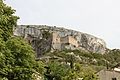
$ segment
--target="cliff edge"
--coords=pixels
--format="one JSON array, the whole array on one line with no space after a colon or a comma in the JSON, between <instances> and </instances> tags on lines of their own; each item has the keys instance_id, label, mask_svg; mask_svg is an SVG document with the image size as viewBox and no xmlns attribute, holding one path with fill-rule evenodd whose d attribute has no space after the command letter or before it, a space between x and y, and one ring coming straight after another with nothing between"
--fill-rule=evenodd
<instances>
[{"instance_id":1,"label":"cliff edge","mask_svg":"<svg viewBox=\"0 0 120 80\"><path fill-rule=\"evenodd\" d=\"M72 50L79 49L85 50L91 52L104 54L106 50L106 45L105 41L101 39L91 35L84 33L68 29L58 27L54 26L38 25L18 25L14 30L14 35L19 36L21 36L27 39L29 43L31 43L33 47L37 53L37 55L38 57L44 53L44 52L52 50L63 50L68 49Z\"/></svg>"}]
</instances>

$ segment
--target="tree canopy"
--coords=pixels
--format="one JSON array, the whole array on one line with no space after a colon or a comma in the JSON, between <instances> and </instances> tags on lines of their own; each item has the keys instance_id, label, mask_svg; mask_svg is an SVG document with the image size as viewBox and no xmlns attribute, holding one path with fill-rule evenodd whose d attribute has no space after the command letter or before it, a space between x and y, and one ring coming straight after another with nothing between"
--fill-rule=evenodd
<instances>
[{"instance_id":1,"label":"tree canopy","mask_svg":"<svg viewBox=\"0 0 120 80\"><path fill-rule=\"evenodd\" d=\"M3 36L0 36L1 37L6 41L7 39L13 35L13 28L17 25L17 21L19 17L18 17L14 15L15 11L15 10L11 8L12 7L5 5L7 4L4 4L3 0L0 0L0 34Z\"/></svg>"},{"instance_id":2,"label":"tree canopy","mask_svg":"<svg viewBox=\"0 0 120 80\"><path fill-rule=\"evenodd\" d=\"M35 70L42 71L38 69L38 68L42 66L38 66L42 63L38 64L35 60L35 53L32 48L23 38L19 37L17 37L13 36L13 30L17 24L17 19L20 18L14 15L15 11L15 10L5 4L4 1L0 0L0 80L5 80L3 79L10 80L32 80L32 74L38 71ZM41 69L43 68L39 68Z\"/></svg>"}]
</instances>

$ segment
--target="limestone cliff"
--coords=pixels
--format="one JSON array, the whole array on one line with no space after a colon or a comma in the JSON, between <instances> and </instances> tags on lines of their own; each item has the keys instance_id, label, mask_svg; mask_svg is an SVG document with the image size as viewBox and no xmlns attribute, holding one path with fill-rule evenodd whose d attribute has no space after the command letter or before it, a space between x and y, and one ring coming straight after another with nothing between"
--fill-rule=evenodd
<instances>
[{"instance_id":1,"label":"limestone cliff","mask_svg":"<svg viewBox=\"0 0 120 80\"><path fill-rule=\"evenodd\" d=\"M37 57L38 57L44 53L44 52L52 50L60 50L69 49L73 50L76 49L80 49L92 52L101 53L105 53L106 49L106 45L104 41L101 39L88 34L72 30L67 29L54 26L38 25L18 25L14 31L14 35L21 36L25 38L29 41L29 44L30 42L37 53Z\"/></svg>"}]
</instances>

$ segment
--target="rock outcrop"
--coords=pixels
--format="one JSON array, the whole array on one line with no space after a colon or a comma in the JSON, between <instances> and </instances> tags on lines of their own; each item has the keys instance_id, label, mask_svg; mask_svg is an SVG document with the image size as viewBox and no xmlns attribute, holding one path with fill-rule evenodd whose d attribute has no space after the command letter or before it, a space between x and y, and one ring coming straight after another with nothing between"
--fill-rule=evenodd
<instances>
[{"instance_id":1,"label":"rock outcrop","mask_svg":"<svg viewBox=\"0 0 120 80\"><path fill-rule=\"evenodd\" d=\"M21 36L25 38L30 42L28 43L31 43L37 53L37 55L38 57L44 53L44 52L52 50L60 50L69 49L73 50L76 49L80 49L92 52L104 54L106 50L106 43L101 39L88 34L76 31L63 28L61 28L54 26L38 25L18 25L15 29L14 31L14 35Z\"/></svg>"}]
</instances>

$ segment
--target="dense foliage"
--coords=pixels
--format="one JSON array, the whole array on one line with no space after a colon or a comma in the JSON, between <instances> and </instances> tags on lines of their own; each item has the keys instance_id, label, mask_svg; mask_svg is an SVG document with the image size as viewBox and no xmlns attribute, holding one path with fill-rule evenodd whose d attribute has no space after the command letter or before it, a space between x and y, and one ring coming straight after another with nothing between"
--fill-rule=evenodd
<instances>
[{"instance_id":1,"label":"dense foliage","mask_svg":"<svg viewBox=\"0 0 120 80\"><path fill-rule=\"evenodd\" d=\"M13 34L13 29L15 28L18 17L14 15L15 10L14 10L10 7L5 4L4 5L4 1L0 0L0 80L32 80L33 76L32 78L33 73L38 72L42 72L43 68L41 67L44 67L39 65L43 63L37 64L39 63L35 61L35 56L34 56L35 54L32 48L26 41L19 37L14 37Z\"/></svg>"},{"instance_id":2,"label":"dense foliage","mask_svg":"<svg viewBox=\"0 0 120 80\"><path fill-rule=\"evenodd\" d=\"M50 63L49 67L51 68L51 72L52 76L57 75L59 75L54 77L57 78L55 77L59 77L58 76L60 77L56 79L61 80L71 80L75 79L92 80L98 80L96 75L94 74L96 73L102 69L108 68L110 69L120 62L120 50L118 49L112 49L114 50L109 50L109 52L105 54L103 54L87 52L80 50L72 50L58 51L50 52L45 54L45 56L49 56L50 58L49 57L49 62L47 63ZM43 60L44 62L44 57Z\"/></svg>"},{"instance_id":3,"label":"dense foliage","mask_svg":"<svg viewBox=\"0 0 120 80\"><path fill-rule=\"evenodd\" d=\"M11 37L13 33L13 29L16 25L16 24L18 17L16 16L14 16L15 10L14 10L9 6L8 6L5 4L4 4L2 0L0 0L0 33L5 41L10 37Z\"/></svg>"},{"instance_id":4,"label":"dense foliage","mask_svg":"<svg viewBox=\"0 0 120 80\"><path fill-rule=\"evenodd\" d=\"M118 64L119 62L120 64L120 50L118 49L112 49L114 50L110 50L108 54L104 54L104 58L106 59L106 62L108 66L112 67Z\"/></svg>"},{"instance_id":5,"label":"dense foliage","mask_svg":"<svg viewBox=\"0 0 120 80\"><path fill-rule=\"evenodd\" d=\"M88 65L90 64L81 63L81 61L76 54L73 53L75 52L67 51L56 51L54 52L48 53L44 56L50 56L49 60L50 61L46 63L48 67L49 67L51 71L50 75L54 77L55 80L76 80L80 79L87 80L97 80L97 77L95 73L96 72L95 69L96 71L99 67L96 69L92 66ZM43 58L42 60L44 61L45 59Z\"/></svg>"}]
</instances>

